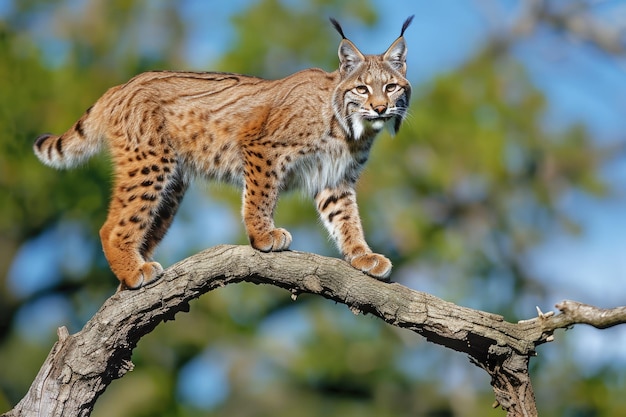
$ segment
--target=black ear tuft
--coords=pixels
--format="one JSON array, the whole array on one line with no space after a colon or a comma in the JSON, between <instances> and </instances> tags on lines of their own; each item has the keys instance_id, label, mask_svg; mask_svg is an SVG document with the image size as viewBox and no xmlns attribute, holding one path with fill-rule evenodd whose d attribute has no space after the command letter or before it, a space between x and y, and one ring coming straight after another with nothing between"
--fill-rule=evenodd
<instances>
[{"instance_id":1,"label":"black ear tuft","mask_svg":"<svg viewBox=\"0 0 626 417\"><path fill-rule=\"evenodd\" d=\"M329 19L331 23L332 23L334 27L339 33L342 37L343 39L347 39L346 36L345 36L342 28L338 21L331 17Z\"/></svg>"},{"instance_id":2,"label":"black ear tuft","mask_svg":"<svg viewBox=\"0 0 626 417\"><path fill-rule=\"evenodd\" d=\"M416 15L411 15L411 16L407 18L403 24L401 31L400 37L402 37L406 29L408 28L415 16Z\"/></svg>"}]
</instances>

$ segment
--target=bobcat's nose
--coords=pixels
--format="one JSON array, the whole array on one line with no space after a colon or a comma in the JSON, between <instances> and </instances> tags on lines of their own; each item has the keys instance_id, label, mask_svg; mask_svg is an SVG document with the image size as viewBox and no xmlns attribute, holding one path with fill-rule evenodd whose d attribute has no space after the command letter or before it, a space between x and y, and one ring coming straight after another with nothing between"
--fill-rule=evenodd
<instances>
[{"instance_id":1,"label":"bobcat's nose","mask_svg":"<svg viewBox=\"0 0 626 417\"><path fill-rule=\"evenodd\" d=\"M376 105L378 106L373 106L373 110L379 115L381 115L385 113L387 109L387 106L385 105Z\"/></svg>"}]
</instances>

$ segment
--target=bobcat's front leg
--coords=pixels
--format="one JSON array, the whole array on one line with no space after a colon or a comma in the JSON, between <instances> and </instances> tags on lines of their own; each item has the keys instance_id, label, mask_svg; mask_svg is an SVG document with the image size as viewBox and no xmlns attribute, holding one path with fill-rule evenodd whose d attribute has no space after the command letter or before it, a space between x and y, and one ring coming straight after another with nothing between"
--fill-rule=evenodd
<instances>
[{"instance_id":1,"label":"bobcat's front leg","mask_svg":"<svg viewBox=\"0 0 626 417\"><path fill-rule=\"evenodd\" d=\"M286 229L280 228L275 228L273 220L273 215L278 196L278 182L275 175L272 175L269 167L267 173L255 172L260 175L248 175L251 173L246 173L244 183L242 211L242 215L251 246L256 249L264 252L288 250L292 240L291 234Z\"/></svg>"},{"instance_id":2,"label":"bobcat's front leg","mask_svg":"<svg viewBox=\"0 0 626 417\"><path fill-rule=\"evenodd\" d=\"M356 200L356 193L352 187L347 186L343 187L321 190L315 197L317 209L321 219L340 249L344 257L353 267L362 271L371 276L385 281L391 273L392 265L389 259L382 255L372 252L365 240L357 205Z\"/></svg>"}]
</instances>

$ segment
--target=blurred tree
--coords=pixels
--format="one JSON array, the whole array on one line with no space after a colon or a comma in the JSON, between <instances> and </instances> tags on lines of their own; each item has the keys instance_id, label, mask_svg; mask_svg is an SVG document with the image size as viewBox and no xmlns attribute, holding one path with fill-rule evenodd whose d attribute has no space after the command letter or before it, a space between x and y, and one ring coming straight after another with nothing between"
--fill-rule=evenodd
<instances>
[{"instance_id":1,"label":"blurred tree","mask_svg":"<svg viewBox=\"0 0 626 417\"><path fill-rule=\"evenodd\" d=\"M379 138L360 186L360 204L369 238L380 251L393 256L396 280L415 287L414 277L436 276L449 284L446 299L505 315L509 321L524 317L518 299L535 306L544 294L541 281L527 268L526 254L556 228L577 228L559 207L559 198L574 190L602 196L607 191L597 176L603 161L582 125L555 133L544 128L545 100L503 43L487 44L456 71L438 76L429 86L416 86L409 119L395 139ZM32 141L42 131L62 132L108 88L148 69L184 69L186 32L181 10L190 2L32 0L15 2L0 22L0 121L4 134L0 136L0 275L0 409L8 409L23 396L53 342L55 325L64 324L76 331L117 285L100 253L97 231L104 219L109 192L109 168L105 157L80 170L56 173L38 163L31 152ZM161 416L213 415L407 415L453 416L502 415L500 411L486 411L492 397L486 378L473 370L454 374L459 359L372 319L358 317L323 300L301 297L295 305L281 290L240 284L205 296L194 303L191 313L160 327L142 341L134 355L135 371L112 385L97 403L94 415ZM336 67L337 36L325 20L329 14L371 25L378 20L370 2L321 0L302 2L262 0L251 3L232 18L236 37L212 68L276 78L315 64L329 70ZM620 415L625 410L616 393L626 384L605 368L586 380L574 364L568 364L583 382L557 385L558 396L546 396L546 415ZM279 223L306 229L310 237L319 233L311 203L288 197L279 207ZM55 251L52 273L37 275L38 251ZM599 403L591 386L606 377L612 381ZM238 209L238 193L220 189L212 192ZM69 234L88 236L75 252ZM48 314L60 319L47 327L38 323ZM78 257L93 260L84 268L75 270ZM208 14L206 25L217 24Z\"/></svg>"}]
</instances>

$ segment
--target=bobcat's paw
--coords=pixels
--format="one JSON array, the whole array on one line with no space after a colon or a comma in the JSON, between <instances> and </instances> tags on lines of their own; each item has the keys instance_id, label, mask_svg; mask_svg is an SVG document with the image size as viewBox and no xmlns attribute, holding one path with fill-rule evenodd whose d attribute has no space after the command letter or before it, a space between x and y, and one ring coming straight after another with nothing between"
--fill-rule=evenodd
<instances>
[{"instance_id":1,"label":"bobcat's paw","mask_svg":"<svg viewBox=\"0 0 626 417\"><path fill-rule=\"evenodd\" d=\"M369 254L358 255L351 259L350 262L351 266L362 271L367 274L382 281L387 281L392 269L391 261L382 255L374 253L367 253Z\"/></svg>"},{"instance_id":2,"label":"bobcat's paw","mask_svg":"<svg viewBox=\"0 0 626 417\"><path fill-rule=\"evenodd\" d=\"M140 268L138 272L134 275L120 280L121 282L118 290L129 289L137 289L150 283L157 280L163 274L163 267L157 262L145 262Z\"/></svg>"},{"instance_id":3,"label":"bobcat's paw","mask_svg":"<svg viewBox=\"0 0 626 417\"><path fill-rule=\"evenodd\" d=\"M292 242L291 234L285 229L281 228L277 228L268 232L254 236L249 236L250 242L252 247L263 252L270 252L287 250Z\"/></svg>"}]
</instances>

